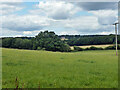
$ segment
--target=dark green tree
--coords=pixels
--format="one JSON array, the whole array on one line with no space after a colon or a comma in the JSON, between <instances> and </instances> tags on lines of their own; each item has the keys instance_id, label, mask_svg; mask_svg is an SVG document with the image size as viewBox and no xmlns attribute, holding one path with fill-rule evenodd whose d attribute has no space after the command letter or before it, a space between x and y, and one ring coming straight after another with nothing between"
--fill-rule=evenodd
<instances>
[{"instance_id":1,"label":"dark green tree","mask_svg":"<svg viewBox=\"0 0 120 90\"><path fill-rule=\"evenodd\" d=\"M54 32L50 32L46 31L44 32L40 32L34 39L34 44L38 46L35 47L38 47L45 48L45 50L52 51L57 51L66 52L70 51L70 49L69 45L65 43L62 41L61 40L58 36L58 34L57 36Z\"/></svg>"}]
</instances>

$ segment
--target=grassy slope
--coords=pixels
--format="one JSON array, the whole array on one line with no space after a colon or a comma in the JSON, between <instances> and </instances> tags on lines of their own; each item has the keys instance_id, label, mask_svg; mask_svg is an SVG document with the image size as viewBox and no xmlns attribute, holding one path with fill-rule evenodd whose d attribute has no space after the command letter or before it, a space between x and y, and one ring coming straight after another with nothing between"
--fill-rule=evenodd
<instances>
[{"instance_id":1,"label":"grassy slope","mask_svg":"<svg viewBox=\"0 0 120 90\"><path fill-rule=\"evenodd\" d=\"M24 87L33 88L37 88L39 83L41 88L53 88L57 87L62 88L88 88L113 88L117 87L118 77L118 69L118 64L117 62L118 60L116 56L114 51L105 50L107 51L102 50L100 51L86 51L70 53L51 52L45 51L24 50L8 49L3 49L3 56L2 54L3 60L2 59L3 65L3 79L2 84L3 88L6 88L15 87L15 78L18 77L19 81L19 86L22 87L24 82Z\"/></svg>"}]
</instances>

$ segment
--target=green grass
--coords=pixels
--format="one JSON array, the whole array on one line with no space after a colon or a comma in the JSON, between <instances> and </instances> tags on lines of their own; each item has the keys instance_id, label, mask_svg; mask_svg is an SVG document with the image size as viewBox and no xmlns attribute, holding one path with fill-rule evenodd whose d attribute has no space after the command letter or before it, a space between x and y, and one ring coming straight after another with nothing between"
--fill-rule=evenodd
<instances>
[{"instance_id":1,"label":"green grass","mask_svg":"<svg viewBox=\"0 0 120 90\"><path fill-rule=\"evenodd\" d=\"M30 88L38 88L39 84L41 88L117 88L118 86L118 58L119 57L115 56L115 51L111 50L88 51L75 52L71 53L52 52L44 51L24 50L11 49L7 49L3 48L2 51L2 78L2 87L5 88L15 88L15 80L17 76L19 83L19 87Z\"/></svg>"}]
</instances>

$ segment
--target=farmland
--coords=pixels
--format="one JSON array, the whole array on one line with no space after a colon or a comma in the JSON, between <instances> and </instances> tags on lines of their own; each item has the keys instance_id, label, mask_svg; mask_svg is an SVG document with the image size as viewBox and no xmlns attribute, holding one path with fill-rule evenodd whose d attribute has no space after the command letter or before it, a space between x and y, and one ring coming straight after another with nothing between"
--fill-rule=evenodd
<instances>
[{"instance_id":1,"label":"farmland","mask_svg":"<svg viewBox=\"0 0 120 90\"><path fill-rule=\"evenodd\" d=\"M88 45L80 46L76 46L84 49L86 48L90 48L91 46L98 47L105 48L109 46L113 46L115 44L109 44L105 45ZM73 50L74 50L73 46L69 47Z\"/></svg>"},{"instance_id":2,"label":"farmland","mask_svg":"<svg viewBox=\"0 0 120 90\"><path fill-rule=\"evenodd\" d=\"M11 49L3 48L2 51L2 87L5 88L15 88L15 80L17 76L17 78L19 82L19 87L28 88L38 88L40 85L40 88L117 88L118 86L118 58L119 57L115 56L115 51L113 50L97 50L93 51L91 50L89 51L73 52L66 53L58 52L45 51L39 50L41 51L35 50L27 50Z\"/></svg>"}]
</instances>

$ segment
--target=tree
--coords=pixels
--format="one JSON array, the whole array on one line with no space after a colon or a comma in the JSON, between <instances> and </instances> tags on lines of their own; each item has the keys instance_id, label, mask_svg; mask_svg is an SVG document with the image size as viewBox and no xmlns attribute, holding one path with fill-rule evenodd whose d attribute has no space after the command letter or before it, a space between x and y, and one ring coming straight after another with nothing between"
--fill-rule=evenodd
<instances>
[{"instance_id":1,"label":"tree","mask_svg":"<svg viewBox=\"0 0 120 90\"><path fill-rule=\"evenodd\" d=\"M2 47L11 48L12 43L13 39L11 38L5 38L3 39L2 40Z\"/></svg>"},{"instance_id":2,"label":"tree","mask_svg":"<svg viewBox=\"0 0 120 90\"><path fill-rule=\"evenodd\" d=\"M38 46L35 47L38 47L45 48L45 50L52 51L57 51L66 52L70 51L70 49L69 45L65 43L62 41L61 40L58 36L58 34L57 36L54 32L50 32L46 31L45 32L41 32L35 37L34 42L35 40L34 44Z\"/></svg>"}]
</instances>

